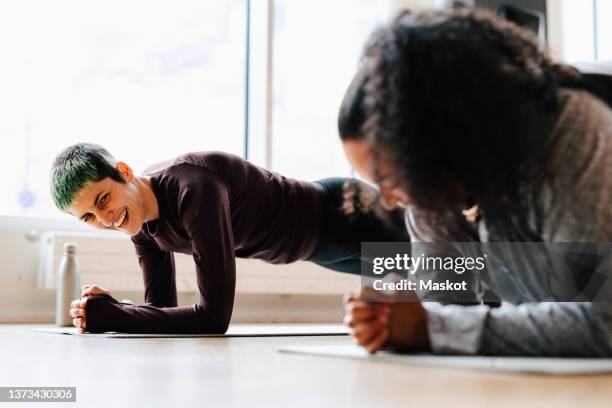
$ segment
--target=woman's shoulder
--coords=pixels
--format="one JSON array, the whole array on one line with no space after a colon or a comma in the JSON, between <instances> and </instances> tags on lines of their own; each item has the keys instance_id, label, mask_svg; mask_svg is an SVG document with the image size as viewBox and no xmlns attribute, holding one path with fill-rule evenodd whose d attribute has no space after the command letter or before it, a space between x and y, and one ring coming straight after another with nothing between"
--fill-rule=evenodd
<instances>
[{"instance_id":1,"label":"woman's shoulder","mask_svg":"<svg viewBox=\"0 0 612 408\"><path fill-rule=\"evenodd\" d=\"M609 138L612 127L612 109L602 100L590 92L584 90L567 88L562 88L559 92L561 103L560 114L553 132L560 132L569 130L590 131L605 132Z\"/></svg>"},{"instance_id":2,"label":"woman's shoulder","mask_svg":"<svg viewBox=\"0 0 612 408\"><path fill-rule=\"evenodd\" d=\"M169 160L151 165L143 172L144 175L152 177L162 183L171 183L177 185L189 185L200 184L211 179L216 179L220 180L224 183L229 184L236 178L246 174L247 164L248 162L240 157L229 153L217 151L204 151L202 152L192 152L184 154Z\"/></svg>"},{"instance_id":3,"label":"woman's shoulder","mask_svg":"<svg viewBox=\"0 0 612 408\"><path fill-rule=\"evenodd\" d=\"M604 164L608 159L604 156L609 156L612 152L612 111L602 101L585 91L568 89L560 91L561 107L559 116L551 134L548 158L548 169L554 173L582 173L586 164L596 165L598 163Z\"/></svg>"},{"instance_id":4,"label":"woman's shoulder","mask_svg":"<svg viewBox=\"0 0 612 408\"><path fill-rule=\"evenodd\" d=\"M234 168L245 167L246 160L236 155L230 153L219 151L202 151L198 152L189 152L167 160L148 166L142 174L149 176L161 173L169 173L181 169L187 169L191 168L196 174L199 170L212 171L218 173L225 173Z\"/></svg>"},{"instance_id":5,"label":"woman's shoulder","mask_svg":"<svg viewBox=\"0 0 612 408\"><path fill-rule=\"evenodd\" d=\"M245 161L244 159L234 154L220 151L202 151L198 152L190 152L177 157L175 160L175 165L186 164L191 164L189 165L204 167L210 169L220 169L229 168L237 166L242 166Z\"/></svg>"},{"instance_id":6,"label":"woman's shoulder","mask_svg":"<svg viewBox=\"0 0 612 408\"><path fill-rule=\"evenodd\" d=\"M547 171L550 176L550 180L545 187L548 204L545 209L548 238L553 241L566 240L578 241L612 239L612 200L612 125L612 112L602 101L586 92L577 90L563 90L561 94L563 101L563 108L551 136L551 145L547 161Z\"/></svg>"},{"instance_id":7,"label":"woman's shoulder","mask_svg":"<svg viewBox=\"0 0 612 408\"><path fill-rule=\"evenodd\" d=\"M189 153L148 168L145 174L150 176L158 197L162 197L174 207L180 209L188 203L195 203L204 199L210 200L214 197L225 197L230 189L229 187L231 178L229 167L221 163L224 157L213 152L204 152L200 153Z\"/></svg>"}]
</instances>

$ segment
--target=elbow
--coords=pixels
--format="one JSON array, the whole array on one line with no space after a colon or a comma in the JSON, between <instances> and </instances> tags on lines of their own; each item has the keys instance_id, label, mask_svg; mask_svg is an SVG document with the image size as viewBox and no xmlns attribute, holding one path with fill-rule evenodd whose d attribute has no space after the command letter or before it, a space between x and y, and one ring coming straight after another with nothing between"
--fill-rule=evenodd
<instances>
[{"instance_id":1,"label":"elbow","mask_svg":"<svg viewBox=\"0 0 612 408\"><path fill-rule=\"evenodd\" d=\"M216 332L220 334L225 334L227 331L229 327L230 320L228 319L224 321L223 321L218 324L216 328Z\"/></svg>"},{"instance_id":2,"label":"elbow","mask_svg":"<svg viewBox=\"0 0 612 408\"><path fill-rule=\"evenodd\" d=\"M231 310L227 313L221 313L219 317L216 319L212 319L215 321L215 325L216 333L223 334L225 334L228 330L231 318Z\"/></svg>"},{"instance_id":3,"label":"elbow","mask_svg":"<svg viewBox=\"0 0 612 408\"><path fill-rule=\"evenodd\" d=\"M208 319L202 323L198 331L203 334L224 334L227 332L229 325L229 320Z\"/></svg>"},{"instance_id":4,"label":"elbow","mask_svg":"<svg viewBox=\"0 0 612 408\"><path fill-rule=\"evenodd\" d=\"M221 312L215 313L209 310L202 310L202 305L195 305L198 317L197 322L197 332L204 334L224 334L227 332L231 318L231 310L229 313Z\"/></svg>"}]
</instances>

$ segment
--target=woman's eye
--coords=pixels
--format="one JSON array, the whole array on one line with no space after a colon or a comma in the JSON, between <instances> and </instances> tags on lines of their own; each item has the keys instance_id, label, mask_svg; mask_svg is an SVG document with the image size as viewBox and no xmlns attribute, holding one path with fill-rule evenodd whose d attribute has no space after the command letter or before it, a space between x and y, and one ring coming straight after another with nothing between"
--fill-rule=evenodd
<instances>
[{"instance_id":1,"label":"woman's eye","mask_svg":"<svg viewBox=\"0 0 612 408\"><path fill-rule=\"evenodd\" d=\"M106 195L105 193L101 199L100 198L99 206L101 206L105 204L107 202L108 198L108 193L106 193Z\"/></svg>"}]
</instances>

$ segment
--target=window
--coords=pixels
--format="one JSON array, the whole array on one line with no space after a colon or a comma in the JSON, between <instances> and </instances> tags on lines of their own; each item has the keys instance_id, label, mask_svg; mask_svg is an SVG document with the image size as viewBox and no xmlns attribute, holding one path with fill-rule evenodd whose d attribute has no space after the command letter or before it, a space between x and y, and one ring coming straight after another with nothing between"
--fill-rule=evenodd
<instances>
[{"instance_id":1,"label":"window","mask_svg":"<svg viewBox=\"0 0 612 408\"><path fill-rule=\"evenodd\" d=\"M366 39L388 11L388 3L364 0L313 0L309 1L277 0L274 4L274 23L273 27L274 59L272 130L272 169L288 176L310 180L336 175L345 176L350 175L350 168L343 154L337 133L337 112L344 93L357 68L357 62Z\"/></svg>"},{"instance_id":2,"label":"window","mask_svg":"<svg viewBox=\"0 0 612 408\"><path fill-rule=\"evenodd\" d=\"M48 174L52 160L60 150L70 144L85 141L101 144L139 173L149 164L189 151L200 150L222 150L242 155L244 150L246 24L247 0L200 1L190 0L173 3L157 1L110 1L84 4L77 1L30 0L23 2L8 2L0 5L0 38L2 75L0 79L0 134L5 142L0 170L5 176L1 180L0 216L63 217L52 204L48 191ZM356 69L360 51L367 37L388 11L388 3L365 0L311 1L268 0L252 2L250 14L253 24L250 31L250 126L249 159L288 176L310 180L335 175L348 175L350 170L342 152L336 129L336 115L341 98ZM263 12L274 18L268 26L258 25ZM257 132L268 117L269 138ZM270 94L267 102L261 103L256 97L268 88ZM267 40L271 46L268 61L261 54L269 51L259 46ZM268 77L260 75L268 62L273 68Z\"/></svg>"},{"instance_id":3,"label":"window","mask_svg":"<svg viewBox=\"0 0 612 408\"><path fill-rule=\"evenodd\" d=\"M242 155L244 138L245 0L184 0L179 2L110 0L102 2L27 0L0 3L0 110L0 133L2 140L0 215L23 215L45 217L62 216L54 207L49 196L48 177L52 159L64 146L81 141L89 141L103 145L139 173L149 164L189 151L200 150L223 150Z\"/></svg>"},{"instance_id":4,"label":"window","mask_svg":"<svg viewBox=\"0 0 612 408\"><path fill-rule=\"evenodd\" d=\"M597 49L597 59L601 61L612 61L612 26L609 21L612 21L612 1L608 0L595 0L596 21Z\"/></svg>"},{"instance_id":5,"label":"window","mask_svg":"<svg viewBox=\"0 0 612 408\"><path fill-rule=\"evenodd\" d=\"M560 53L563 60L570 63L575 62L587 62L612 60L612 28L608 22L612 20L612 3L608 0L591 0L587 1L569 0L561 0L554 6L559 8L559 19L561 51Z\"/></svg>"}]
</instances>

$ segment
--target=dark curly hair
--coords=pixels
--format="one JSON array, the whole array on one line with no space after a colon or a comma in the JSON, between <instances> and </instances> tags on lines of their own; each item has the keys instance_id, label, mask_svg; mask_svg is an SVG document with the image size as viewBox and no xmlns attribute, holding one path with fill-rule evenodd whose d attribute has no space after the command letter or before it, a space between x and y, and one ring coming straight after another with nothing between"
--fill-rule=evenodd
<instances>
[{"instance_id":1,"label":"dark curly hair","mask_svg":"<svg viewBox=\"0 0 612 408\"><path fill-rule=\"evenodd\" d=\"M520 189L528 181L543 174L546 150L545 145L560 109L559 84L577 74L567 66L554 63L540 46L536 37L529 32L486 11L460 8L446 11L415 13L403 12L372 35L364 50L360 78L354 87L362 87L359 104L352 109L353 115L362 116L360 133L396 165L409 195L417 206L436 212L465 206L475 202L495 204L514 202L522 197ZM340 111L339 124L340 132L356 125L346 118L347 109ZM342 104L349 105L355 99L349 96Z\"/></svg>"},{"instance_id":2,"label":"dark curly hair","mask_svg":"<svg viewBox=\"0 0 612 408\"><path fill-rule=\"evenodd\" d=\"M358 140L364 138L363 130L363 126L365 119L364 105L365 91L365 85L367 81L367 70L361 69L354 76L345 93L339 109L337 123L339 136L342 141L353 140Z\"/></svg>"}]
</instances>

